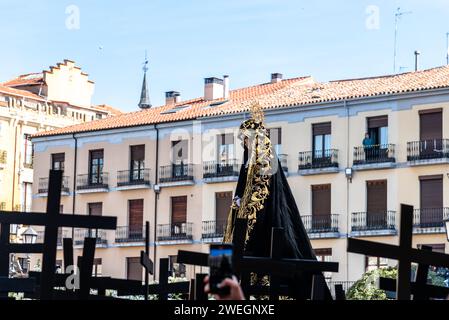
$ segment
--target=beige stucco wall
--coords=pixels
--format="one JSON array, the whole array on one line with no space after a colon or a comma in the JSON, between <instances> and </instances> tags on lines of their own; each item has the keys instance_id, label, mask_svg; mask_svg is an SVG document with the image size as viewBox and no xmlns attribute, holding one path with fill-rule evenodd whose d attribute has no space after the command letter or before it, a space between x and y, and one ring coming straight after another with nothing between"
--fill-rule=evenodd
<instances>
[{"instance_id":1,"label":"beige stucco wall","mask_svg":"<svg viewBox=\"0 0 449 320\"><path fill-rule=\"evenodd\" d=\"M332 248L332 260L340 263L339 272L333 275L332 280L358 280L365 270L365 258L361 255L347 253L346 248L348 234L351 230L351 213L366 211L366 181L383 179L387 180L388 196L388 209L399 212L401 202L419 207L419 176L424 175L444 174L444 206L449 207L449 180L446 175L449 171L449 163L432 165L414 166L407 164L407 142L419 140L419 119L418 110L443 107L443 138L449 138L449 102L417 105L400 111L394 110L387 105L372 111L363 110L348 118L329 111L330 115L308 116L302 121L266 117L270 128L282 127L282 152L288 154L289 183L298 205L301 215L311 215L311 186L318 184L331 184L331 201L332 213L339 215L340 239L315 239L311 241L314 248ZM160 129L159 152L159 166L169 165L171 160L171 141L187 139L189 147L188 158L195 166L195 183L191 186L163 186L158 197L158 211L157 224L170 224L171 196L187 196L187 221L194 223L193 244L166 244L157 246L157 258L175 255L178 249L195 250L207 252L209 245L201 243L201 222L215 219L215 192L234 191L236 182L204 183L202 176L202 162L214 160L217 152L216 140L217 134L232 133L237 136L237 126L233 124L228 126L221 125L209 130L187 123L174 129L169 126ZM87 174L89 150L103 148L105 153L104 172L109 172L110 191L105 193L76 194L76 213L85 214L88 202L103 202L104 215L117 215L119 225L127 225L127 200L144 198L144 219L149 221L154 229L154 209L155 193L153 189L115 191L117 170L128 170L130 145L145 144L146 167L151 169L151 184L155 182L156 165L155 154L156 146L154 129L136 130L131 138L129 131L92 134L79 138L77 174ZM388 114L389 142L396 145L396 160L398 167L390 169L355 171L351 183L345 177L344 168L352 166L353 148L361 145L366 129L366 117L376 116ZM339 172L309 175L298 175L298 152L312 150L312 123L332 121L332 148L338 149ZM115 246L113 231L109 239L109 248L97 249L97 255L103 258L103 274L118 277L126 277L126 257L138 257L142 246ZM48 175L50 153L66 152L66 175L73 175L73 141L59 146L49 140L46 142L37 142L37 146L46 146L45 150L36 154L35 178ZM425 234L413 236L413 245L421 244L446 243L445 234ZM365 239L395 244L398 240L398 235L366 237ZM45 209L45 198L37 198L33 207L39 211ZM70 212L72 196L62 197L65 212ZM242 152L238 142L235 138L236 154L240 157ZM72 180L69 186L73 194ZM400 221L397 212L396 225ZM155 241L151 231L151 242Z\"/></svg>"}]
</instances>

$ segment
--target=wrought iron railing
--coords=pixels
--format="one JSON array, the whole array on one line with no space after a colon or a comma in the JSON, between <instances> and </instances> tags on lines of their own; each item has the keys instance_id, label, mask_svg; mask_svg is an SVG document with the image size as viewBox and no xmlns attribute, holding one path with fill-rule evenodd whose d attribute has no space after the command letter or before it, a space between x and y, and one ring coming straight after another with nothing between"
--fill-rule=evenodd
<instances>
[{"instance_id":1,"label":"wrought iron railing","mask_svg":"<svg viewBox=\"0 0 449 320\"><path fill-rule=\"evenodd\" d=\"M325 150L309 151L305 152L301 152L300 151L298 161L299 159L298 170L311 169L325 168L332 167L338 167L338 149L327 149Z\"/></svg>"},{"instance_id":2,"label":"wrought iron railing","mask_svg":"<svg viewBox=\"0 0 449 320\"><path fill-rule=\"evenodd\" d=\"M108 188L108 173L104 172L101 173L96 175L84 174L82 174L77 176L77 190L93 189L100 188Z\"/></svg>"},{"instance_id":3,"label":"wrought iron railing","mask_svg":"<svg viewBox=\"0 0 449 320\"><path fill-rule=\"evenodd\" d=\"M0 151L0 164L6 164L7 160L7 151L1 150Z\"/></svg>"},{"instance_id":4,"label":"wrought iron railing","mask_svg":"<svg viewBox=\"0 0 449 320\"><path fill-rule=\"evenodd\" d=\"M193 223L185 223L165 224L161 224L157 225L157 241L172 240L193 240Z\"/></svg>"},{"instance_id":5,"label":"wrought iron railing","mask_svg":"<svg viewBox=\"0 0 449 320\"><path fill-rule=\"evenodd\" d=\"M231 160L223 161L208 161L203 163L203 177L206 178L229 177L228 176L239 176L239 165L235 159Z\"/></svg>"},{"instance_id":6,"label":"wrought iron railing","mask_svg":"<svg viewBox=\"0 0 449 320\"><path fill-rule=\"evenodd\" d=\"M84 240L87 236L88 237L96 238L96 243L97 245L102 244L106 244L107 242L107 234L106 230L88 229L75 229L74 232L74 239L73 241L75 245L80 245L84 244Z\"/></svg>"},{"instance_id":7,"label":"wrought iron railing","mask_svg":"<svg viewBox=\"0 0 449 320\"><path fill-rule=\"evenodd\" d=\"M414 210L413 225L416 228L443 228L445 223L443 222L449 218L449 207L442 207L440 208L428 208L416 209Z\"/></svg>"},{"instance_id":8,"label":"wrought iron railing","mask_svg":"<svg viewBox=\"0 0 449 320\"><path fill-rule=\"evenodd\" d=\"M354 147L354 159L353 161L354 165L366 164L379 163L391 162L395 162L395 144L380 144L376 145L362 146Z\"/></svg>"},{"instance_id":9,"label":"wrought iron railing","mask_svg":"<svg viewBox=\"0 0 449 320\"><path fill-rule=\"evenodd\" d=\"M226 225L226 221L222 220L216 221L217 220L213 220L209 221L203 221L202 224L202 237L203 239L212 238L216 238L223 237L224 235Z\"/></svg>"},{"instance_id":10,"label":"wrought iron railing","mask_svg":"<svg viewBox=\"0 0 449 320\"><path fill-rule=\"evenodd\" d=\"M308 233L333 233L338 232L338 216L340 215L334 214L329 214L327 215L307 215L301 216L303 223L305 228Z\"/></svg>"},{"instance_id":11,"label":"wrought iron railing","mask_svg":"<svg viewBox=\"0 0 449 320\"><path fill-rule=\"evenodd\" d=\"M426 140L410 142L407 143L407 160L410 161L423 160L445 158L449 158L449 139L434 139L432 140Z\"/></svg>"},{"instance_id":12,"label":"wrought iron railing","mask_svg":"<svg viewBox=\"0 0 449 320\"><path fill-rule=\"evenodd\" d=\"M115 242L119 243L126 242L140 242L144 241L145 237L145 225L141 225L143 226L120 226L116 228L115 237Z\"/></svg>"},{"instance_id":13,"label":"wrought iron railing","mask_svg":"<svg viewBox=\"0 0 449 320\"><path fill-rule=\"evenodd\" d=\"M166 182L187 181L194 179L193 174L193 164L173 164L166 166L161 166L160 169L159 181L162 183Z\"/></svg>"},{"instance_id":14,"label":"wrought iron railing","mask_svg":"<svg viewBox=\"0 0 449 320\"><path fill-rule=\"evenodd\" d=\"M142 185L149 185L150 183L150 169L133 169L135 170L130 170L118 171L117 174L117 186L121 186Z\"/></svg>"},{"instance_id":15,"label":"wrought iron railing","mask_svg":"<svg viewBox=\"0 0 449 320\"><path fill-rule=\"evenodd\" d=\"M38 193L48 193L49 180L46 176L45 178L39 178L38 187ZM62 185L61 192L69 193L69 178L68 176L64 176L62 181Z\"/></svg>"},{"instance_id":16,"label":"wrought iron railing","mask_svg":"<svg viewBox=\"0 0 449 320\"><path fill-rule=\"evenodd\" d=\"M358 212L352 213L352 221L351 225L352 227L352 231L364 231L387 230L395 230L396 228L395 220L396 212L394 211L385 211L381 212Z\"/></svg>"}]
</instances>

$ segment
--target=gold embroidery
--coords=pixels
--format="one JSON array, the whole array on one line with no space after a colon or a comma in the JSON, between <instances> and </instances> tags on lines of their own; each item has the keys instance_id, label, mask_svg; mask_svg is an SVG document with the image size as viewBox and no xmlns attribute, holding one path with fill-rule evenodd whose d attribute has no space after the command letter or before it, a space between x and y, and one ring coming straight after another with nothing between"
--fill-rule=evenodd
<instances>
[{"instance_id":1,"label":"gold embroidery","mask_svg":"<svg viewBox=\"0 0 449 320\"><path fill-rule=\"evenodd\" d=\"M271 175L273 156L271 141L268 137L268 133L263 124L263 113L259 104L253 104L252 108L253 114L252 118L243 122L240 128L241 134L248 138L251 144L250 148L251 152L249 159L246 183L244 193L239 207L233 202L228 219L224 238L224 242L232 242L234 223L235 225L235 218L247 218L247 228L245 238L245 247L250 237L250 234L254 227L257 221L257 213L264 208L264 203L269 195L269 184Z\"/></svg>"}]
</instances>

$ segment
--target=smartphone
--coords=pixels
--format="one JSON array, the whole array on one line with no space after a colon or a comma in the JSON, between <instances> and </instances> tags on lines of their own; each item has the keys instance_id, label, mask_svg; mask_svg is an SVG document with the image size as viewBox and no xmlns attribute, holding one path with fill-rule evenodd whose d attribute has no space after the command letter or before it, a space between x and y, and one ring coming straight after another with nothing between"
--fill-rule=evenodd
<instances>
[{"instance_id":1,"label":"smartphone","mask_svg":"<svg viewBox=\"0 0 449 320\"><path fill-rule=\"evenodd\" d=\"M226 278L232 278L233 274L232 262L233 256L233 248L232 244L211 244L210 247L209 262L210 274L209 278L210 292L224 296L229 295L230 291L230 287L224 287L220 288L218 285Z\"/></svg>"}]
</instances>

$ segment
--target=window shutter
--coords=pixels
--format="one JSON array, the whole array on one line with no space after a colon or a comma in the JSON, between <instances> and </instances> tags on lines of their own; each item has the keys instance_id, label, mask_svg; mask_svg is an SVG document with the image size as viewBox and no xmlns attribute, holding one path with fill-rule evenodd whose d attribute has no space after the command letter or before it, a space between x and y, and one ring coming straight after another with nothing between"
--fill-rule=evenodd
<instances>
[{"instance_id":1,"label":"window shutter","mask_svg":"<svg viewBox=\"0 0 449 320\"><path fill-rule=\"evenodd\" d=\"M101 202L99 203L89 203L88 205L89 211L89 215L94 216L102 216L102 204Z\"/></svg>"},{"instance_id":2,"label":"window shutter","mask_svg":"<svg viewBox=\"0 0 449 320\"><path fill-rule=\"evenodd\" d=\"M326 215L331 215L331 186L329 183L324 185L312 185L312 215L314 216L321 215L319 216Z\"/></svg>"},{"instance_id":3,"label":"window shutter","mask_svg":"<svg viewBox=\"0 0 449 320\"><path fill-rule=\"evenodd\" d=\"M428 178L424 177L420 177L421 199L421 209L432 208L443 208L443 181L442 177L440 178Z\"/></svg>"},{"instance_id":4,"label":"window shutter","mask_svg":"<svg viewBox=\"0 0 449 320\"><path fill-rule=\"evenodd\" d=\"M367 119L368 128L370 129L374 128L387 127L388 125L388 116L386 115L382 116L370 117Z\"/></svg>"},{"instance_id":5,"label":"window shutter","mask_svg":"<svg viewBox=\"0 0 449 320\"><path fill-rule=\"evenodd\" d=\"M138 199L136 200L129 200L129 210L128 215L129 213L128 221L130 229L135 230L141 230L143 225L143 210L144 200L142 199Z\"/></svg>"},{"instance_id":6,"label":"window shutter","mask_svg":"<svg viewBox=\"0 0 449 320\"><path fill-rule=\"evenodd\" d=\"M217 193L216 194L216 221L219 222L224 223L227 219L230 209L232 202L232 192L219 192Z\"/></svg>"},{"instance_id":7,"label":"window shutter","mask_svg":"<svg viewBox=\"0 0 449 320\"><path fill-rule=\"evenodd\" d=\"M172 219L171 223L174 224L178 224L185 223L187 219L186 220L187 212L187 196L181 196L179 197L173 197L171 198L172 206Z\"/></svg>"},{"instance_id":8,"label":"window shutter","mask_svg":"<svg viewBox=\"0 0 449 320\"><path fill-rule=\"evenodd\" d=\"M387 211L387 180L375 180L373 181L367 181L367 210L368 214L373 213L383 213Z\"/></svg>"},{"instance_id":9,"label":"window shutter","mask_svg":"<svg viewBox=\"0 0 449 320\"><path fill-rule=\"evenodd\" d=\"M420 141L427 140L442 139L442 113L440 109L433 111L432 113L431 110L426 110L426 112L420 113Z\"/></svg>"},{"instance_id":10,"label":"window shutter","mask_svg":"<svg viewBox=\"0 0 449 320\"><path fill-rule=\"evenodd\" d=\"M127 279L129 280L133 280L142 281L142 267L140 263L140 257L128 257L127 260Z\"/></svg>"},{"instance_id":11,"label":"window shutter","mask_svg":"<svg viewBox=\"0 0 449 320\"><path fill-rule=\"evenodd\" d=\"M312 127L313 135L324 135L331 134L331 122L326 122L328 123L321 123L313 124Z\"/></svg>"},{"instance_id":12,"label":"window shutter","mask_svg":"<svg viewBox=\"0 0 449 320\"><path fill-rule=\"evenodd\" d=\"M145 158L145 145L138 145L136 146L131 146L131 160L134 161L143 161Z\"/></svg>"}]
</instances>

